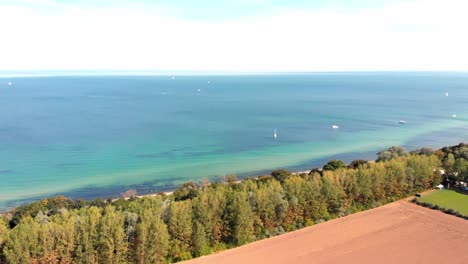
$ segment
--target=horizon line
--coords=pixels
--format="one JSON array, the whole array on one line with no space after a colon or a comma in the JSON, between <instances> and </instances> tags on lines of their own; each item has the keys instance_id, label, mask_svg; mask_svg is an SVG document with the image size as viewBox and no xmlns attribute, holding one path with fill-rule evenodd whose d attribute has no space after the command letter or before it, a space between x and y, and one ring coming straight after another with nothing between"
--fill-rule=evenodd
<instances>
[{"instance_id":1,"label":"horizon line","mask_svg":"<svg viewBox=\"0 0 468 264\"><path fill-rule=\"evenodd\" d=\"M42 77L92 76L205 76L216 75L220 76L253 75L286 75L331 74L346 74L387 73L453 73L468 73L468 70L340 70L332 71L328 70L304 71L203 71L181 70L104 70L98 69L100 70L0 70L0 78Z\"/></svg>"}]
</instances>

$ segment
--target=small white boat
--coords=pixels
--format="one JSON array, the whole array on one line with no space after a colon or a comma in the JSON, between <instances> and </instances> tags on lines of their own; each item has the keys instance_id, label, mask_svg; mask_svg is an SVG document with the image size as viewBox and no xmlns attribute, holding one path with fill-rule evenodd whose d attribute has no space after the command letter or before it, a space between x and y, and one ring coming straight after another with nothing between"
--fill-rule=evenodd
<instances>
[{"instance_id":1,"label":"small white boat","mask_svg":"<svg viewBox=\"0 0 468 264\"><path fill-rule=\"evenodd\" d=\"M197 89L197 92L201 92L201 89Z\"/></svg>"},{"instance_id":2,"label":"small white boat","mask_svg":"<svg viewBox=\"0 0 468 264\"><path fill-rule=\"evenodd\" d=\"M334 129L338 129L340 127L337 125L332 125L333 130Z\"/></svg>"},{"instance_id":3,"label":"small white boat","mask_svg":"<svg viewBox=\"0 0 468 264\"><path fill-rule=\"evenodd\" d=\"M13 84L10 82L8 82L8 85L11 86Z\"/></svg>"},{"instance_id":4,"label":"small white boat","mask_svg":"<svg viewBox=\"0 0 468 264\"><path fill-rule=\"evenodd\" d=\"M447 96L449 96L447 90L445 93L445 96L449 97Z\"/></svg>"},{"instance_id":5,"label":"small white boat","mask_svg":"<svg viewBox=\"0 0 468 264\"><path fill-rule=\"evenodd\" d=\"M206 82L209 84L212 82L210 81Z\"/></svg>"},{"instance_id":6,"label":"small white boat","mask_svg":"<svg viewBox=\"0 0 468 264\"><path fill-rule=\"evenodd\" d=\"M402 124L406 124L406 121L402 120L399 120L399 123Z\"/></svg>"},{"instance_id":7,"label":"small white boat","mask_svg":"<svg viewBox=\"0 0 468 264\"><path fill-rule=\"evenodd\" d=\"M274 129L274 133L273 136L276 141L277 138L277 133L276 129Z\"/></svg>"},{"instance_id":8,"label":"small white boat","mask_svg":"<svg viewBox=\"0 0 468 264\"><path fill-rule=\"evenodd\" d=\"M452 117L455 118L456 118L456 114L453 114Z\"/></svg>"}]
</instances>

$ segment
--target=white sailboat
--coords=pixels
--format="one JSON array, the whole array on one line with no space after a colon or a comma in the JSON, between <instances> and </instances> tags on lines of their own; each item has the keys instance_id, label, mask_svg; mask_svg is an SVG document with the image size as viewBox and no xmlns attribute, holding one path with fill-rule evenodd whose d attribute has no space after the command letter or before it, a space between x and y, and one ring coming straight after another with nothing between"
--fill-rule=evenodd
<instances>
[{"instance_id":1,"label":"white sailboat","mask_svg":"<svg viewBox=\"0 0 468 264\"><path fill-rule=\"evenodd\" d=\"M277 138L277 133L276 129L274 129L274 133L273 136L276 141Z\"/></svg>"},{"instance_id":2,"label":"white sailboat","mask_svg":"<svg viewBox=\"0 0 468 264\"><path fill-rule=\"evenodd\" d=\"M447 91L445 93L446 98L447 97L449 96L449 95Z\"/></svg>"},{"instance_id":3,"label":"white sailboat","mask_svg":"<svg viewBox=\"0 0 468 264\"><path fill-rule=\"evenodd\" d=\"M337 125L332 125L333 130L334 129L338 129L340 127Z\"/></svg>"}]
</instances>

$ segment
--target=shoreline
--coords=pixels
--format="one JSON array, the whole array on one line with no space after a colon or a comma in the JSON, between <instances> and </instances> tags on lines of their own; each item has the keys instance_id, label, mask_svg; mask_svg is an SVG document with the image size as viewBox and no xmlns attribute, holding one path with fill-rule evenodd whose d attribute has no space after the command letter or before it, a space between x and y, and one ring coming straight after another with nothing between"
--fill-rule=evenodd
<instances>
[{"instance_id":1,"label":"shoreline","mask_svg":"<svg viewBox=\"0 0 468 264\"><path fill-rule=\"evenodd\" d=\"M106 197L104 196L97 196L94 198L82 198L78 196L74 197L65 193L60 193L39 198L35 199L34 198L28 199L21 203L21 204L10 207L6 207L5 209L0 209L0 214L7 213L17 208L30 203L36 202L41 200L55 197L62 196L69 198L75 201L80 199L87 201L92 201L98 199L104 201L109 200L112 202L122 199L128 200L132 198L133 196L124 197L123 194L127 191L134 190L133 188L126 189L126 191L112 194ZM195 182L189 180L176 186L170 187L164 190L160 191L153 191L146 193L133 195L138 199L148 197L154 197L159 195L168 196L172 195L179 187L185 183L190 182ZM259 173L253 176L246 175L238 177L241 178L234 183L238 184L242 182L246 177L250 178L257 179L262 176L271 176L270 173L276 169L266 170L265 173ZM291 175L299 175L304 173L307 174L313 169L317 169L322 170L322 167L313 166L308 170L300 169L298 170L290 171ZM217 179L208 183L210 184L214 182L223 182L223 176L218 176ZM363 158L369 163L375 163L375 159L367 159ZM330 156L328 160L332 160L334 156ZM287 166L285 169L288 170Z\"/></svg>"},{"instance_id":2,"label":"shoreline","mask_svg":"<svg viewBox=\"0 0 468 264\"><path fill-rule=\"evenodd\" d=\"M165 182L159 182L159 180L150 180L136 184L125 185L123 184L103 185L99 186L91 185L75 188L64 191L47 193L15 199L6 199L0 202L0 212L5 212L26 204L52 197L61 196L65 196L75 200L80 199L89 201L97 199L105 200L108 199L117 199L121 197L121 194L130 189L136 189L140 196L155 194L161 192L170 192L176 190L181 184L192 181L198 181L204 178L192 178L188 177L185 179L186 174L181 181L177 180ZM385 148L384 146L373 150L361 150L340 152L318 157L313 157L305 161L292 165L276 167L271 167L267 169L248 172L244 172L236 173L240 179L247 177L255 177L268 174L273 170L283 168L293 172L303 171L322 166L327 162L333 159L338 159L348 163L355 159L374 160L376 152ZM467 140L457 138L448 143L434 142L430 144L418 142L416 139L411 140L402 144L390 144L386 146L399 145L409 150L424 147L429 147L433 149L438 149L445 146L455 145ZM222 175L206 175L213 181L220 181ZM438 135L439 131L433 135ZM428 133L429 136L434 133Z\"/></svg>"},{"instance_id":3,"label":"shoreline","mask_svg":"<svg viewBox=\"0 0 468 264\"><path fill-rule=\"evenodd\" d=\"M123 198L123 199L127 200L132 198L133 197L140 199L141 198L150 197L154 197L159 195L168 196L172 195L182 184L175 188L168 191L153 192L145 194L138 195L138 194L134 196L126 197L121 196L117 198L113 198L112 201L113 202ZM294 175L309 174L311 170L316 169L322 171L322 168L315 167L310 170L290 171L291 175ZM249 176L245 177L234 182L232 183L238 184L242 183L247 177L252 178L258 180L259 177L263 176L267 176L267 174L262 174L264 175ZM371 164L376 163L376 160L368 160L367 163ZM226 181L214 181L214 182L218 182L227 183ZM209 181L208 185L212 183L214 183ZM270 175L268 174L268 176L272 176ZM123 193L120 194L123 195Z\"/></svg>"},{"instance_id":4,"label":"shoreline","mask_svg":"<svg viewBox=\"0 0 468 264\"><path fill-rule=\"evenodd\" d=\"M111 201L113 202L123 198L125 200L131 199L133 197L140 199L141 198L150 197L154 197L159 195L168 196L172 195L180 186L178 187L169 191L154 192L146 194L137 195L128 197L124 197L122 196L117 198L113 198ZM292 176L293 175L307 174L311 171L296 171L290 172ZM264 175L258 175L250 177L249 178L257 179L262 176L265 176L266 174ZM240 179L234 182L235 184L239 184L243 182L244 180L245 179ZM212 183L213 182L209 182L208 185ZM371 161L367 161L370 163L371 163ZM214 182L218 182L220 181L216 181ZM226 183L228 182L224 182L222 183ZM372 161L372 162L376 162L374 161ZM122 192L121 195L123 194Z\"/></svg>"}]
</instances>

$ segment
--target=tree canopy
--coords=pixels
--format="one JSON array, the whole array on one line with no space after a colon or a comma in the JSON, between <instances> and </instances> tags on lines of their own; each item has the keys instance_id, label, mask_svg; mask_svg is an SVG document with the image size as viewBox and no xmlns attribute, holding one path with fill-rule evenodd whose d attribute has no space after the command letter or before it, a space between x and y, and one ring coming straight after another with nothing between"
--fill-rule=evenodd
<instances>
[{"instance_id":1,"label":"tree canopy","mask_svg":"<svg viewBox=\"0 0 468 264\"><path fill-rule=\"evenodd\" d=\"M400 146L393 146L388 149L377 153L377 162L382 161L387 161L398 157L402 157L407 155L409 154L407 150L404 148Z\"/></svg>"},{"instance_id":2,"label":"tree canopy","mask_svg":"<svg viewBox=\"0 0 468 264\"><path fill-rule=\"evenodd\" d=\"M0 217L0 263L166 263L189 259L297 229L391 202L438 185L442 178L437 168L444 166L450 173L459 177L467 177L468 162L464 157L464 145L438 151L431 155L426 151L409 154L400 147L389 148L381 157L380 162L353 161L348 169L342 161L334 160L326 164L323 171L297 175L285 170L274 170L269 177L249 178L235 184L234 177L228 182L197 185L193 183L184 184L171 195L117 200L74 201L64 197L50 198L22 206Z\"/></svg>"},{"instance_id":3,"label":"tree canopy","mask_svg":"<svg viewBox=\"0 0 468 264\"><path fill-rule=\"evenodd\" d=\"M332 160L323 166L323 170L325 171L329 170L333 171L338 169L345 168L346 166L344 162L340 160Z\"/></svg>"}]
</instances>

